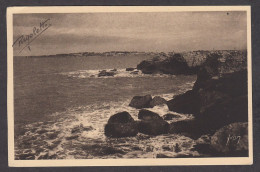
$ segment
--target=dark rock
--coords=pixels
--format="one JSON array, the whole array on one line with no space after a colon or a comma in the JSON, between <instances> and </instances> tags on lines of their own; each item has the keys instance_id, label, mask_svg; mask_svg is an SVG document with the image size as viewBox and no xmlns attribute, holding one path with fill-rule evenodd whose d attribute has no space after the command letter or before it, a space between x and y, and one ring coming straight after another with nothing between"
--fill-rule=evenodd
<instances>
[{"instance_id":1,"label":"dark rock","mask_svg":"<svg viewBox=\"0 0 260 172\"><path fill-rule=\"evenodd\" d=\"M152 96L151 95L147 95L145 96L134 96L129 105L129 106L134 107L138 109L145 108L149 108L151 107L150 103L152 99Z\"/></svg>"},{"instance_id":2,"label":"dark rock","mask_svg":"<svg viewBox=\"0 0 260 172\"><path fill-rule=\"evenodd\" d=\"M219 156L219 153L215 150L212 148L210 144L197 144L196 146L195 144L191 150L192 151L196 151L201 154L205 154L209 156L215 156L213 157L218 156Z\"/></svg>"},{"instance_id":3,"label":"dark rock","mask_svg":"<svg viewBox=\"0 0 260 172\"><path fill-rule=\"evenodd\" d=\"M125 112L122 112L115 114L109 118L108 123L108 124L117 123L129 123L134 122L134 120L128 112L124 111Z\"/></svg>"},{"instance_id":4,"label":"dark rock","mask_svg":"<svg viewBox=\"0 0 260 172\"><path fill-rule=\"evenodd\" d=\"M117 69L111 69L113 70L109 70L113 72L117 71Z\"/></svg>"},{"instance_id":5,"label":"dark rock","mask_svg":"<svg viewBox=\"0 0 260 172\"><path fill-rule=\"evenodd\" d=\"M141 120L138 124L138 128L139 132L144 134L151 135L157 135L164 134L168 133L169 129L169 124L161 118L158 114L148 110L143 109L141 110L140 110L138 115L138 119L142 119Z\"/></svg>"},{"instance_id":6,"label":"dark rock","mask_svg":"<svg viewBox=\"0 0 260 172\"><path fill-rule=\"evenodd\" d=\"M198 95L195 91L191 90L183 94L179 95L178 95L173 99L167 102L167 105L170 111L179 112L177 113L191 114L198 113L199 111L200 106L198 99Z\"/></svg>"},{"instance_id":7,"label":"dark rock","mask_svg":"<svg viewBox=\"0 0 260 172\"><path fill-rule=\"evenodd\" d=\"M231 52L225 51L221 53L215 53L209 54L207 59L201 67L197 76L197 79L193 89L181 95L176 96L175 98L167 102L169 110L181 113L188 113L194 115L195 119L190 121L179 121L170 125L170 132L175 132L186 133L194 137L199 137L200 134L212 134L217 130L226 125L236 122L247 122L248 118L248 105L247 82L247 75L246 52L237 51Z\"/></svg>"},{"instance_id":8,"label":"dark rock","mask_svg":"<svg viewBox=\"0 0 260 172\"><path fill-rule=\"evenodd\" d=\"M134 68L128 67L130 68L126 68L126 71L134 71L136 69Z\"/></svg>"},{"instance_id":9,"label":"dark rock","mask_svg":"<svg viewBox=\"0 0 260 172\"><path fill-rule=\"evenodd\" d=\"M160 97L160 96L156 96L151 100L150 105L152 107L159 105L165 104L168 102L163 98Z\"/></svg>"},{"instance_id":10,"label":"dark rock","mask_svg":"<svg viewBox=\"0 0 260 172\"><path fill-rule=\"evenodd\" d=\"M111 71L107 72L106 70L103 70L99 72L98 77L109 76L114 76L115 74L115 72Z\"/></svg>"},{"instance_id":11,"label":"dark rock","mask_svg":"<svg viewBox=\"0 0 260 172\"><path fill-rule=\"evenodd\" d=\"M145 121L150 120L154 120L163 119L156 113L145 109L141 109L138 114L138 119L145 120Z\"/></svg>"},{"instance_id":12,"label":"dark rock","mask_svg":"<svg viewBox=\"0 0 260 172\"><path fill-rule=\"evenodd\" d=\"M180 118L180 116L168 113L169 114L165 114L163 117L164 120L172 120L174 118Z\"/></svg>"},{"instance_id":13,"label":"dark rock","mask_svg":"<svg viewBox=\"0 0 260 172\"><path fill-rule=\"evenodd\" d=\"M108 137L113 137L117 138L122 137L129 137L136 136L138 132L137 127L137 123L135 122L131 122L133 123L120 123L106 124L105 127L105 135Z\"/></svg>"},{"instance_id":14,"label":"dark rock","mask_svg":"<svg viewBox=\"0 0 260 172\"><path fill-rule=\"evenodd\" d=\"M141 63L137 65L137 69L142 71L143 73L148 74L162 73L167 74L192 74L192 72L188 65L187 64L186 60L183 58L181 54L172 54L168 56L159 56L152 58L154 59L142 61Z\"/></svg>"},{"instance_id":15,"label":"dark rock","mask_svg":"<svg viewBox=\"0 0 260 172\"><path fill-rule=\"evenodd\" d=\"M169 130L169 124L161 118L155 119L157 118L146 118L145 120L141 120L138 124L138 128L139 132L145 134L150 135L154 135L167 134Z\"/></svg>"},{"instance_id":16,"label":"dark rock","mask_svg":"<svg viewBox=\"0 0 260 172\"><path fill-rule=\"evenodd\" d=\"M226 126L218 130L211 138L211 147L215 149L217 151L230 156L235 155L248 156L248 123L244 122L244 123L239 122L241 123L233 123Z\"/></svg>"},{"instance_id":17,"label":"dark rock","mask_svg":"<svg viewBox=\"0 0 260 172\"><path fill-rule=\"evenodd\" d=\"M120 112L122 113L118 113L110 117L109 121L108 119L108 124L105 125L105 135L108 137L117 137L115 138L122 137L129 137L137 135L138 131L137 122L134 121L134 120L128 112Z\"/></svg>"}]
</instances>

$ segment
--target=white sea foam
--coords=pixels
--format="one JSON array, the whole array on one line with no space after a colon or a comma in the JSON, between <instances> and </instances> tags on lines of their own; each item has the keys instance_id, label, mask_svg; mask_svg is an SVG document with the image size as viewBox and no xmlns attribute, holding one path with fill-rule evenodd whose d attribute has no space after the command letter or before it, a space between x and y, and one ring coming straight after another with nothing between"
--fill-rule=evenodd
<instances>
[{"instance_id":1,"label":"white sea foam","mask_svg":"<svg viewBox=\"0 0 260 172\"><path fill-rule=\"evenodd\" d=\"M170 134L155 136L151 137L140 133L135 137L114 139L105 137L104 132L104 127L110 116L116 113L124 111L129 112L134 119L138 121L138 114L139 110L129 106L130 99L123 102L109 102L70 109L64 112L52 114L54 121L38 124L40 123L35 123L27 125L28 131L18 139L18 144L22 144L26 140L30 140L25 143L31 145L29 151L27 148L21 149L20 147L16 153L17 157L29 154L35 154L34 159L50 158L61 159L94 158L155 158L159 154L163 154L167 156L174 157L180 154L189 154L196 155L198 152L189 151L195 143L195 141L187 137L174 134ZM161 116L170 113L179 116L179 118L173 118L169 123L183 120L192 119L193 115L181 114L169 111L167 105L160 106L156 106L153 108L146 108L149 110L157 113ZM117 153L113 154L104 154L105 150L111 147L114 149L118 149L125 152L124 154ZM180 152L174 152L176 143L180 146L181 150ZM172 94L159 95L170 99Z\"/></svg>"},{"instance_id":2,"label":"white sea foam","mask_svg":"<svg viewBox=\"0 0 260 172\"><path fill-rule=\"evenodd\" d=\"M106 78L123 77L174 77L174 75L160 74L143 74L142 71L135 69L132 71L126 71L126 69L117 69L117 71L111 71L114 69L103 69L101 70L81 70L69 72L64 72L59 74L61 74L70 77L81 78ZM99 77L98 75L102 70L106 70L108 72L113 72L114 74L114 76L101 76Z\"/></svg>"}]
</instances>

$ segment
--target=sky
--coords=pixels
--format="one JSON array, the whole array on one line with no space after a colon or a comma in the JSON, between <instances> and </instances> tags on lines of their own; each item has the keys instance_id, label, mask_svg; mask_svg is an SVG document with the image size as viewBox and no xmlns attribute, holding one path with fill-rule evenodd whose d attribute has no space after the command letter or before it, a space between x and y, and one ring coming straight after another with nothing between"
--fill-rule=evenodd
<instances>
[{"instance_id":1,"label":"sky","mask_svg":"<svg viewBox=\"0 0 260 172\"><path fill-rule=\"evenodd\" d=\"M13 45L14 49L14 54L19 56L61 54L67 53L86 52L126 51L166 52L177 51L177 52L199 50L246 49L247 31L246 12L238 11L234 11L230 12L226 11L216 12L131 12L120 13L116 12L112 13L87 13L39 14L15 14L13 20L13 39L14 41L23 35L29 35L33 33L34 27L39 28L41 22L50 19L47 23L52 25L40 35L34 35L30 40L34 39L30 44L30 48L24 48L21 52L24 44L19 46L17 42Z\"/></svg>"}]
</instances>

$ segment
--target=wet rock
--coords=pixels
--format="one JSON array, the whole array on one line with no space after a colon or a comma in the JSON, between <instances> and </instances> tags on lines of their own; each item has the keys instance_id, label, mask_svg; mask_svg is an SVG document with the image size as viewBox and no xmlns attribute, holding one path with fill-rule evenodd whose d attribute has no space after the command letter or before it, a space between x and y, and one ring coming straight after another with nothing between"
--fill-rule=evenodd
<instances>
[{"instance_id":1,"label":"wet rock","mask_svg":"<svg viewBox=\"0 0 260 172\"><path fill-rule=\"evenodd\" d=\"M142 71L143 73L148 74L164 73L165 74L175 74L173 75L180 74L192 74L192 72L188 65L186 61L181 54L177 53L176 54L164 55L159 56L152 58L154 59L146 60L142 61L141 63L137 65L137 69Z\"/></svg>"},{"instance_id":2,"label":"wet rock","mask_svg":"<svg viewBox=\"0 0 260 172\"><path fill-rule=\"evenodd\" d=\"M137 128L137 124L128 112L120 112L110 117L107 124L105 126L105 135L108 137L117 137L115 138L122 137L129 137L137 135L138 131Z\"/></svg>"},{"instance_id":3,"label":"wet rock","mask_svg":"<svg viewBox=\"0 0 260 172\"><path fill-rule=\"evenodd\" d=\"M212 134L217 130L226 125L236 122L247 122L248 118L247 80L247 75L246 52L240 51L222 51L224 52L213 53L209 54L207 59L204 64L200 68L193 89L181 95L177 96L173 99L167 102L169 110L181 113L188 113L193 114L195 118L193 121L179 122L172 124L171 123L170 132L178 131L179 132L185 132L198 138L200 134Z\"/></svg>"},{"instance_id":4,"label":"wet rock","mask_svg":"<svg viewBox=\"0 0 260 172\"><path fill-rule=\"evenodd\" d=\"M151 95L148 95L144 96L134 96L129 105L130 106L138 109L145 108L149 108L151 107L150 102L152 101L152 97Z\"/></svg>"},{"instance_id":5,"label":"wet rock","mask_svg":"<svg viewBox=\"0 0 260 172\"><path fill-rule=\"evenodd\" d=\"M128 112L124 111L125 112L122 112L115 114L109 118L108 123L108 124L115 123L129 123L134 122L134 120Z\"/></svg>"},{"instance_id":6,"label":"wet rock","mask_svg":"<svg viewBox=\"0 0 260 172\"><path fill-rule=\"evenodd\" d=\"M211 138L211 147L213 148L217 151L223 153L223 155L228 156L248 156L248 123L246 122L243 123L241 122L237 123L233 123L226 126L218 130Z\"/></svg>"},{"instance_id":7,"label":"wet rock","mask_svg":"<svg viewBox=\"0 0 260 172\"><path fill-rule=\"evenodd\" d=\"M197 93L191 90L183 94L175 96L175 98L167 102L167 105L170 111L179 112L177 113L191 114L198 113L199 111L199 104L198 97Z\"/></svg>"},{"instance_id":8,"label":"wet rock","mask_svg":"<svg viewBox=\"0 0 260 172\"><path fill-rule=\"evenodd\" d=\"M140 110L138 115L138 119L142 119L141 120L138 124L138 128L139 132L144 134L151 135L157 135L164 134L168 133L169 129L169 124L161 118L158 114L148 110L143 109L141 110Z\"/></svg>"},{"instance_id":9,"label":"wet rock","mask_svg":"<svg viewBox=\"0 0 260 172\"><path fill-rule=\"evenodd\" d=\"M145 120L154 120L163 119L156 113L145 109L141 109L138 114L138 119Z\"/></svg>"},{"instance_id":10,"label":"wet rock","mask_svg":"<svg viewBox=\"0 0 260 172\"><path fill-rule=\"evenodd\" d=\"M120 123L106 124L105 127L105 135L108 137L113 137L117 138L122 137L131 137L136 136L138 132L137 128L137 124L136 122L132 122L130 123Z\"/></svg>"},{"instance_id":11,"label":"wet rock","mask_svg":"<svg viewBox=\"0 0 260 172\"><path fill-rule=\"evenodd\" d=\"M160 96L156 96L151 100L150 105L152 107L159 105L165 104L168 102L163 98L160 97Z\"/></svg>"},{"instance_id":12,"label":"wet rock","mask_svg":"<svg viewBox=\"0 0 260 172\"><path fill-rule=\"evenodd\" d=\"M200 153L200 154L204 154L208 156L219 156L219 153L215 150L212 148L210 144L197 144L196 146L195 144L191 150L192 151L196 151Z\"/></svg>"},{"instance_id":13,"label":"wet rock","mask_svg":"<svg viewBox=\"0 0 260 172\"><path fill-rule=\"evenodd\" d=\"M99 72L98 77L109 76L113 76L116 74L114 73L116 72L103 70Z\"/></svg>"},{"instance_id":14,"label":"wet rock","mask_svg":"<svg viewBox=\"0 0 260 172\"><path fill-rule=\"evenodd\" d=\"M180 116L169 113L167 115L166 113L163 117L164 120L171 120L175 118L180 118Z\"/></svg>"},{"instance_id":15,"label":"wet rock","mask_svg":"<svg viewBox=\"0 0 260 172\"><path fill-rule=\"evenodd\" d=\"M137 124L139 124L138 127L139 132L145 134L150 135L154 135L167 134L169 130L169 124L165 121L163 119L159 119L160 120L139 121L141 122Z\"/></svg>"},{"instance_id":16,"label":"wet rock","mask_svg":"<svg viewBox=\"0 0 260 172\"><path fill-rule=\"evenodd\" d=\"M128 67L130 68L126 68L126 71L134 71L136 69L134 68Z\"/></svg>"}]
</instances>

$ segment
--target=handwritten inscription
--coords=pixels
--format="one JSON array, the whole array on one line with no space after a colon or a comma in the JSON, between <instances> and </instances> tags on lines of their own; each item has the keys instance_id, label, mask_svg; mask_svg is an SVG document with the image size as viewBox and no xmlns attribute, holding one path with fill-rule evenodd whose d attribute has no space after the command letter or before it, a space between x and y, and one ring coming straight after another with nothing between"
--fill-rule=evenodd
<instances>
[{"instance_id":1,"label":"handwritten inscription","mask_svg":"<svg viewBox=\"0 0 260 172\"><path fill-rule=\"evenodd\" d=\"M241 138L241 136L231 136L230 133L227 139L226 146L227 146L232 143L235 144L233 143L238 144L239 144L239 142Z\"/></svg>"},{"instance_id":2,"label":"handwritten inscription","mask_svg":"<svg viewBox=\"0 0 260 172\"><path fill-rule=\"evenodd\" d=\"M50 19L47 19L42 22L41 21L38 27L34 26L31 33L26 35L22 35L17 38L14 42L12 46L17 45L21 48L19 52L20 53L27 47L29 51L31 51L30 44L39 36L44 32L51 26Z\"/></svg>"}]
</instances>

